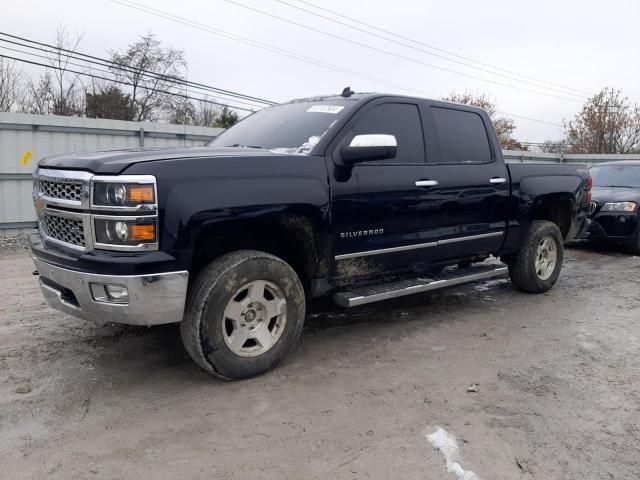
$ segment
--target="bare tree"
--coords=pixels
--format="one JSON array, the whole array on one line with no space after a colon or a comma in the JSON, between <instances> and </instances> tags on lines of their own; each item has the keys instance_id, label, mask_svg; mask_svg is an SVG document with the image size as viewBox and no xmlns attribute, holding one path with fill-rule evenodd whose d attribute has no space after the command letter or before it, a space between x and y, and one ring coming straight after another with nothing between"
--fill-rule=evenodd
<instances>
[{"instance_id":1,"label":"bare tree","mask_svg":"<svg viewBox=\"0 0 640 480\"><path fill-rule=\"evenodd\" d=\"M81 36L77 35L72 39L64 27L59 27L56 34L55 45L57 49L54 57L52 61L53 66L54 84L53 96L54 100L52 113L56 115L72 116L73 115L81 115L82 111L81 88L80 80L78 75L68 71L68 64L71 56L66 51L75 52L81 40Z\"/></svg>"},{"instance_id":2,"label":"bare tree","mask_svg":"<svg viewBox=\"0 0 640 480\"><path fill-rule=\"evenodd\" d=\"M7 112L13 110L20 103L23 92L22 84L24 75L21 69L17 68L15 62L0 58L0 111Z\"/></svg>"},{"instance_id":3,"label":"bare tree","mask_svg":"<svg viewBox=\"0 0 640 480\"><path fill-rule=\"evenodd\" d=\"M194 124L200 126L213 127L217 119L220 114L220 109L214 104L209 102L210 98L206 97L204 100L200 100L196 105L196 111Z\"/></svg>"},{"instance_id":4,"label":"bare tree","mask_svg":"<svg viewBox=\"0 0 640 480\"><path fill-rule=\"evenodd\" d=\"M563 140L546 140L543 144L539 146L540 150L545 153L562 153L567 151L567 143Z\"/></svg>"},{"instance_id":5,"label":"bare tree","mask_svg":"<svg viewBox=\"0 0 640 480\"><path fill-rule=\"evenodd\" d=\"M628 98L623 95L621 90L610 88L604 88L586 102L582 109L573 120L565 123L565 134L571 146L571 153L633 153L640 152L640 105L631 103Z\"/></svg>"},{"instance_id":6,"label":"bare tree","mask_svg":"<svg viewBox=\"0 0 640 480\"><path fill-rule=\"evenodd\" d=\"M170 123L191 125L209 127L228 128L238 122L238 114L226 105L220 106L214 103L214 99L207 96L194 102L189 99L180 98L174 101L171 113L169 119Z\"/></svg>"},{"instance_id":7,"label":"bare tree","mask_svg":"<svg viewBox=\"0 0 640 480\"><path fill-rule=\"evenodd\" d=\"M31 78L27 83L25 98L20 108L24 113L29 113L43 115L47 115L52 114L54 100L53 97L53 86L51 74L48 70L41 74L36 84Z\"/></svg>"},{"instance_id":8,"label":"bare tree","mask_svg":"<svg viewBox=\"0 0 640 480\"><path fill-rule=\"evenodd\" d=\"M190 99L182 97L177 97L172 100L171 107L168 117L169 123L184 125L199 125L198 121L196 108Z\"/></svg>"},{"instance_id":9,"label":"bare tree","mask_svg":"<svg viewBox=\"0 0 640 480\"><path fill-rule=\"evenodd\" d=\"M130 95L132 111L136 112L136 121L157 119L170 112L172 107L175 103L170 95L164 93L180 87L175 84L182 78L186 63L184 53L180 50L168 47L164 48L159 40L151 33L147 33L137 41L131 44L123 51L110 51L111 60L117 65L110 68L117 80L129 84L128 90Z\"/></svg>"},{"instance_id":10,"label":"bare tree","mask_svg":"<svg viewBox=\"0 0 640 480\"><path fill-rule=\"evenodd\" d=\"M66 116L79 116L84 112L83 103L84 99L82 86L78 74L69 71L69 62L71 58L71 52L75 52L81 40L79 35L72 39L64 27L59 27L54 41L55 50L49 62L51 66L39 78L37 83L30 79L27 83L26 99L21 109L28 113L61 115Z\"/></svg>"},{"instance_id":11,"label":"bare tree","mask_svg":"<svg viewBox=\"0 0 640 480\"><path fill-rule=\"evenodd\" d=\"M496 131L501 148L511 150L520 150L527 149L513 138L513 133L516 128L515 122L511 119L500 116L497 110L497 103L489 96L485 94L478 94L474 95L470 93L459 94L454 91L442 99L450 102L471 105L484 109L490 117Z\"/></svg>"}]
</instances>

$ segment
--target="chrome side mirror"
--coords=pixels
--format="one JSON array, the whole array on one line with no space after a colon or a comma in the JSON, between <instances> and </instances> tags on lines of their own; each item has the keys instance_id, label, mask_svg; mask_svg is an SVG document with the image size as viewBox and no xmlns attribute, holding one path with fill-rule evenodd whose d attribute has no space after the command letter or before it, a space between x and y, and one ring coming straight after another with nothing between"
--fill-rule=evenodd
<instances>
[{"instance_id":1,"label":"chrome side mirror","mask_svg":"<svg viewBox=\"0 0 640 480\"><path fill-rule=\"evenodd\" d=\"M397 142L394 135L384 134L363 134L361 135L356 135L351 141L349 145L342 148L342 157L345 162L350 164L367 161L388 159L396 157L397 151Z\"/></svg>"}]
</instances>

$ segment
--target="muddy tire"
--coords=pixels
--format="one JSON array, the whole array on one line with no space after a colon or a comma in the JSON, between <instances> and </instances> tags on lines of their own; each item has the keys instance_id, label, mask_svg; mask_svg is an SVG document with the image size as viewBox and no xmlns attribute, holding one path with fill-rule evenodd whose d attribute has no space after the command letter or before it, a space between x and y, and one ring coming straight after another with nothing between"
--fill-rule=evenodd
<instances>
[{"instance_id":1,"label":"muddy tire","mask_svg":"<svg viewBox=\"0 0 640 480\"><path fill-rule=\"evenodd\" d=\"M305 296L301 282L294 270L283 260L264 252L244 250L223 255L212 262L200 273L189 290L185 315L180 325L182 340L187 351L196 363L208 372L225 379L240 379L252 377L275 367L295 346L301 333L305 316Z\"/></svg>"},{"instance_id":2,"label":"muddy tire","mask_svg":"<svg viewBox=\"0 0 640 480\"><path fill-rule=\"evenodd\" d=\"M536 220L531 223L527 237L521 250L516 254L507 259L511 281L516 288L526 293L542 293L551 289L556 282L562 268L564 249L562 234L557 226L553 222Z\"/></svg>"}]
</instances>

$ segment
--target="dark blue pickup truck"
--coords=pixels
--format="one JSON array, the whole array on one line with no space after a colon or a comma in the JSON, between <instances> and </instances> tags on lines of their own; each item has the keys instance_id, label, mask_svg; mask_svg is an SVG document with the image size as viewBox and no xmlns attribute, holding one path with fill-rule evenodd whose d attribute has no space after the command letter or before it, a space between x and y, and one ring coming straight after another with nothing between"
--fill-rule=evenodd
<instances>
[{"instance_id":1,"label":"dark blue pickup truck","mask_svg":"<svg viewBox=\"0 0 640 480\"><path fill-rule=\"evenodd\" d=\"M542 293L554 286L563 262L563 242L583 234L590 201L590 178L586 167L571 165L505 165L490 118L478 108L417 98L374 94L354 94L347 90L341 95L298 100L256 112L203 147L183 149L147 149L64 155L42 159L34 176L34 200L40 224L31 236L32 251L44 295L53 307L92 321L148 325L179 322L186 350L203 369L225 378L246 378L271 368L294 348L302 329L307 299L331 295L338 305L349 307L506 274L508 269L513 285L524 292Z\"/></svg>"}]
</instances>

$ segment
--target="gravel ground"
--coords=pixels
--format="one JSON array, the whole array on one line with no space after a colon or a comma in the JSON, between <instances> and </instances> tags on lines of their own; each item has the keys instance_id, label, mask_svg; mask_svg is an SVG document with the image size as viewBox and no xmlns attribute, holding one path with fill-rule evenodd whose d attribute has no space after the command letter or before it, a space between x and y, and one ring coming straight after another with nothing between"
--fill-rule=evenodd
<instances>
[{"instance_id":1,"label":"gravel ground","mask_svg":"<svg viewBox=\"0 0 640 480\"><path fill-rule=\"evenodd\" d=\"M612 251L572 248L557 287L549 293L536 296L517 293L505 279L346 311L314 304L299 348L279 369L247 382L221 382L202 372L185 356L176 326L145 328L92 325L51 310L42 300L29 258L23 254L0 255L0 462L2 479L247 479L455 479L462 468L484 479L640 479L640 259ZM449 444L436 451L425 435L435 443L456 436L459 453ZM448 474L444 453L451 455Z\"/></svg>"},{"instance_id":2,"label":"gravel ground","mask_svg":"<svg viewBox=\"0 0 640 480\"><path fill-rule=\"evenodd\" d=\"M0 257L19 254L22 253L27 253L29 248L29 240L28 234L13 234L9 235L0 233Z\"/></svg>"}]
</instances>

